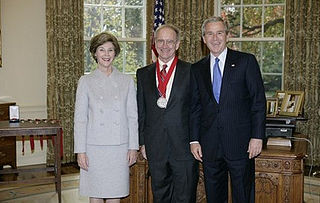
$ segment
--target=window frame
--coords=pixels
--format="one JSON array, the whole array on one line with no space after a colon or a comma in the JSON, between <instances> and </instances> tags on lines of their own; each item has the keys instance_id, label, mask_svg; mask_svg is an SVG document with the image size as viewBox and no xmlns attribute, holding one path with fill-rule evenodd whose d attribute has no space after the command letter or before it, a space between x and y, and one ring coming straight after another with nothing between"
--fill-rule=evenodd
<instances>
[{"instance_id":1,"label":"window frame","mask_svg":"<svg viewBox=\"0 0 320 203\"><path fill-rule=\"evenodd\" d=\"M121 37L117 37L117 39L119 43L123 43L124 47L122 47L121 51L124 52L124 56L122 58L122 72L128 74L134 75L136 73L134 72L127 72L125 67L127 63L125 55L126 45L127 42L144 42L143 47L143 66L147 65L146 64L146 46L147 42L146 33L146 26L147 22L146 17L146 1L148 0L142 0L142 5L127 5L125 4L125 0L120 0L121 2L120 4L114 5L109 5L103 4L104 0L100 0L99 4L86 3L86 1L84 0L84 10L86 7L109 8L120 8L121 10ZM125 9L127 9L128 8L142 8L142 15L143 21L142 30L142 37L125 37ZM104 19L103 16L103 12L101 12L100 15L100 23L99 21L100 27L100 32L106 31L108 31L103 29L103 23ZM90 42L91 38L92 37L86 36L84 33L84 44ZM87 72L85 68L84 67L84 72L85 74L89 74L91 72ZM84 50L84 52L86 51L88 50Z\"/></svg>"},{"instance_id":2,"label":"window frame","mask_svg":"<svg viewBox=\"0 0 320 203\"><path fill-rule=\"evenodd\" d=\"M260 65L260 69L262 76L266 76L270 75L272 76L276 75L277 76L281 76L281 89L283 89L284 83L284 66L285 34L285 29L284 32L283 37L264 37L264 26L262 26L261 31L261 37L242 37L243 21L243 13L244 7L262 7L262 17L261 15L262 21L261 20L262 25L264 25L265 13L265 7L270 6L283 6L284 8L284 16L285 14L285 1L282 3L267 4L266 5L265 0L262 0L262 4L243 4L243 0L240 0L240 3L238 4L231 5L231 6L238 8L240 8L240 36L238 37L229 37L229 42L259 42L257 43L264 42L281 42L283 43L282 50L282 62L281 73L271 72L263 72L263 57L260 57L260 61L258 61L259 65ZM221 16L221 10L225 7L229 7L230 5L224 5L221 4L221 0L214 0L214 12L216 16ZM263 50L264 52L263 46L260 50L260 56L263 56ZM284 22L284 29L285 27L285 20Z\"/></svg>"}]
</instances>

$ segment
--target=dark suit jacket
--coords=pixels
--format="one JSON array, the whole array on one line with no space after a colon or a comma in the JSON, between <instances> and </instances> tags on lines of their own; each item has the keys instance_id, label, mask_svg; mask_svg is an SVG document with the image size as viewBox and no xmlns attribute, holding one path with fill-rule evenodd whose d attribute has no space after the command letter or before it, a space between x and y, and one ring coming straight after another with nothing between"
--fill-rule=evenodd
<instances>
[{"instance_id":1,"label":"dark suit jacket","mask_svg":"<svg viewBox=\"0 0 320 203\"><path fill-rule=\"evenodd\" d=\"M189 138L189 117L190 95L189 81L190 75L190 64L184 61L178 60L173 83L169 99L167 104L167 108L162 109L157 106L157 100L159 96L158 90L156 84L156 65L155 63L137 70L137 90L138 112L139 134L139 141L140 145L145 145L147 156L149 162L163 160L167 159L169 155L180 160L193 159L190 149Z\"/></svg>"},{"instance_id":2,"label":"dark suit jacket","mask_svg":"<svg viewBox=\"0 0 320 203\"><path fill-rule=\"evenodd\" d=\"M219 144L222 148L225 156L231 159L238 159L248 157L247 151L250 138L256 138L263 139L265 136L265 113L266 103L264 87L258 63L253 55L228 49L225 64L220 95L220 101L218 105L212 93L212 84L210 74L210 55L192 65L191 70L191 79L192 99L191 103L190 132L191 141L199 141L201 145L204 160L214 160Z\"/></svg>"}]
</instances>

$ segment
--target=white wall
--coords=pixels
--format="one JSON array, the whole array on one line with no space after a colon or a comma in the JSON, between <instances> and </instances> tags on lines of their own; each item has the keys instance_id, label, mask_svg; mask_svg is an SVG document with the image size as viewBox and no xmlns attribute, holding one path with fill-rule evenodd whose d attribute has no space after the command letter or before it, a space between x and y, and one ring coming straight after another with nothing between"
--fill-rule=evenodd
<instances>
[{"instance_id":1,"label":"white wall","mask_svg":"<svg viewBox=\"0 0 320 203\"><path fill-rule=\"evenodd\" d=\"M46 23L45 0L1 0L1 22L2 44L2 59L3 63L0 69L0 101L15 101L20 107L20 118L47 118L46 110L47 64L46 33ZM29 143L25 143L25 156L21 156L21 143L17 143L17 155L18 165L23 165L45 162L45 151L42 151L37 147L34 153L31 155Z\"/></svg>"}]
</instances>

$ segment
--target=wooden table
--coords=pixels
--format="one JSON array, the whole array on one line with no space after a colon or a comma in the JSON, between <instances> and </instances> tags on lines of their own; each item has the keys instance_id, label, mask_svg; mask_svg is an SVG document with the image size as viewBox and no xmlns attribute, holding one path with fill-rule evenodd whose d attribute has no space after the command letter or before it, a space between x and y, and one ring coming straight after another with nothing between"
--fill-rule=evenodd
<instances>
[{"instance_id":1,"label":"wooden table","mask_svg":"<svg viewBox=\"0 0 320 203\"><path fill-rule=\"evenodd\" d=\"M54 167L37 168L25 169L6 169L0 170L0 174L9 174L23 172L53 171L55 176L52 178L40 178L24 180L10 181L6 181L0 182L0 185L11 183L13 182L18 183L24 182L25 183L39 183L43 184L50 183L54 182L58 196L59 203L61 202L61 160L60 152L61 148L60 144L62 129L58 122L53 120L53 121L48 120L38 121L30 120L32 121L28 121L16 123L9 123L9 121L0 121L0 137L9 137L37 135L41 135L46 136L53 137L54 145L55 160Z\"/></svg>"},{"instance_id":2,"label":"wooden table","mask_svg":"<svg viewBox=\"0 0 320 203\"><path fill-rule=\"evenodd\" d=\"M293 148L271 147L267 147L265 146L260 155L255 160L255 203L302 203L304 196L304 171L303 164L307 151L307 141L293 141ZM137 162L130 170L130 194L127 198L121 199L121 203L129 203L133 202L146 203L153 201L151 186L151 178L147 172L148 170L147 162L142 157L139 152L139 156ZM204 186L204 176L202 166L200 163L200 171L197 192L197 203L206 203L206 196ZM296 134L293 136L300 138L305 138L307 137L301 134ZM232 203L231 192L231 188L229 188L229 203Z\"/></svg>"}]
</instances>

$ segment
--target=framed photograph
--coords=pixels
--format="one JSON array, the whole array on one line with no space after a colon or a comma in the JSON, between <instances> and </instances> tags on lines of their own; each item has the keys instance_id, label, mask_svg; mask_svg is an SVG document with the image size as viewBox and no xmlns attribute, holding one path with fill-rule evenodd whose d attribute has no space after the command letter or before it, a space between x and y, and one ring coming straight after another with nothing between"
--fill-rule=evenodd
<instances>
[{"instance_id":1,"label":"framed photograph","mask_svg":"<svg viewBox=\"0 0 320 203\"><path fill-rule=\"evenodd\" d=\"M266 110L266 116L269 117L275 117L277 115L278 109L278 98L273 97L269 97L268 99L267 97Z\"/></svg>"},{"instance_id":2,"label":"framed photograph","mask_svg":"<svg viewBox=\"0 0 320 203\"><path fill-rule=\"evenodd\" d=\"M283 99L285 98L286 92L281 90L277 90L275 96L276 99L277 97L278 101L277 113L278 115L281 110L281 107Z\"/></svg>"},{"instance_id":3,"label":"framed photograph","mask_svg":"<svg viewBox=\"0 0 320 203\"><path fill-rule=\"evenodd\" d=\"M281 109L279 115L294 116L298 116L301 111L302 111L302 107L304 99L304 92L302 91L286 91L285 94L286 92L284 99L282 100Z\"/></svg>"}]
</instances>

